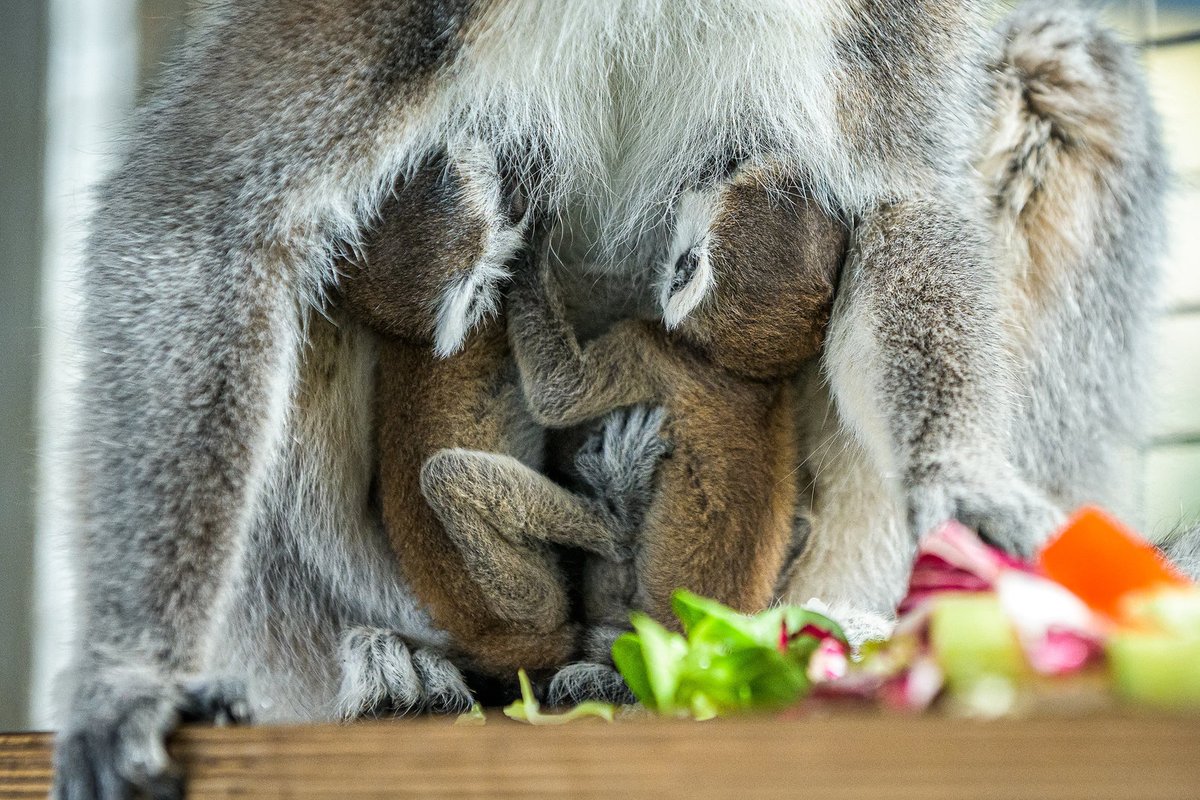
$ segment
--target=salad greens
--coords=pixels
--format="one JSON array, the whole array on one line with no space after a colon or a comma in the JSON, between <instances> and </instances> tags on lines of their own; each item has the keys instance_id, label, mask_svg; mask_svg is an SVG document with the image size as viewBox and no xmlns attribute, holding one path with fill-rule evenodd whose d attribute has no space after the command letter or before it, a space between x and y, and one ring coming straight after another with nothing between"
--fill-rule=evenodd
<instances>
[{"instance_id":1,"label":"salad greens","mask_svg":"<svg viewBox=\"0 0 1200 800\"><path fill-rule=\"evenodd\" d=\"M535 725L551 725L564 724L584 717L596 717L609 722L613 721L616 707L611 704L594 701L584 702L564 712L556 714L548 714L540 711L540 705L533 691L531 683L525 670L521 669L517 673L523 699L514 702L503 709L503 713L511 719Z\"/></svg>"},{"instance_id":2,"label":"salad greens","mask_svg":"<svg viewBox=\"0 0 1200 800\"><path fill-rule=\"evenodd\" d=\"M621 635L613 645L613 660L633 693L645 707L664 715L708 719L722 715L755 710L777 710L789 707L806 694L812 684L810 669L815 656L825 653L843 659L847 649L845 635L835 621L817 612L798 607L779 607L752 615L741 614L717 602L680 589L673 597L673 608L683 626L684 634L675 633L643 614L633 615L634 632Z\"/></svg>"}]
</instances>

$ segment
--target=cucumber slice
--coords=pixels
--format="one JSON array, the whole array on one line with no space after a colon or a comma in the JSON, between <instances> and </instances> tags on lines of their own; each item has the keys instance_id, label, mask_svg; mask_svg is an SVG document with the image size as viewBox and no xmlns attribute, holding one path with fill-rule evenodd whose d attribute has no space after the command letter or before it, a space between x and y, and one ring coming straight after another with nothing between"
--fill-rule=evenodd
<instances>
[{"instance_id":1,"label":"cucumber slice","mask_svg":"<svg viewBox=\"0 0 1200 800\"><path fill-rule=\"evenodd\" d=\"M937 600L930 621L930 640L935 658L941 667L952 690L965 690L982 678L992 676L1018 678L1027 675L1028 671L1017 637L997 597L991 593L947 595Z\"/></svg>"},{"instance_id":2,"label":"cucumber slice","mask_svg":"<svg viewBox=\"0 0 1200 800\"><path fill-rule=\"evenodd\" d=\"M1118 694L1126 699L1166 708L1200 708L1200 633L1187 634L1135 631L1122 631L1113 635L1107 646L1107 654L1114 685Z\"/></svg>"}]
</instances>

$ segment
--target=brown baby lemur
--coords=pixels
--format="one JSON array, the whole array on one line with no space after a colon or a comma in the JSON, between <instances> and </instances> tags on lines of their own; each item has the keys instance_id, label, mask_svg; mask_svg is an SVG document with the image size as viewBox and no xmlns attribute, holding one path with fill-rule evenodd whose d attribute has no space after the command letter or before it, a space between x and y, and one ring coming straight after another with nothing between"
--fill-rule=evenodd
<instances>
[{"instance_id":1,"label":"brown baby lemur","mask_svg":"<svg viewBox=\"0 0 1200 800\"><path fill-rule=\"evenodd\" d=\"M676 207L674 238L661 283L661 321L626 320L581 347L565 316L549 248L542 248L538 269L519 275L509 303L509 329L527 400L537 421L551 428L570 427L618 408L642 403L664 407L663 433L674 449L658 468L657 489L645 513L631 569L600 560L585 572L584 582L623 586L629 597L606 596L602 586L585 587L586 617L595 625L589 657L603 662L613 633L626 625L631 606L669 624L672 591L683 587L749 612L769 605L792 537L798 498L795 394L790 379L820 349L829 318L836 280L848 246L847 226L804 194L802 181L765 162L745 164L707 189L685 192Z\"/></svg>"},{"instance_id":2,"label":"brown baby lemur","mask_svg":"<svg viewBox=\"0 0 1200 800\"><path fill-rule=\"evenodd\" d=\"M628 556L628 531L603 505L570 492L540 474L545 432L532 418L522 396L501 310L502 286L525 245L527 221L517 194L506 191L495 154L484 146L453 149L449 156L396 187L359 265L344 265L339 304L379 334L375 416L378 474L376 491L382 522L406 580L439 627L451 635L451 662L482 675L512 678L518 667L541 671L566 664L576 651L578 626L573 622L565 579L553 544L568 545L618 560ZM347 717L370 713L371 694L351 692L341 700ZM347 675L349 684L371 680Z\"/></svg>"}]
</instances>

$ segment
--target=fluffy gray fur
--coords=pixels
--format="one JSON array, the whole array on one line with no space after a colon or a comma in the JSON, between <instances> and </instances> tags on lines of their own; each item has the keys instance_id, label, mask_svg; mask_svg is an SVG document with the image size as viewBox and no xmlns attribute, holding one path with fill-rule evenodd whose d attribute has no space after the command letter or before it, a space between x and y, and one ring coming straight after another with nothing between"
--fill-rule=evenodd
<instances>
[{"instance_id":1,"label":"fluffy gray fur","mask_svg":"<svg viewBox=\"0 0 1200 800\"><path fill-rule=\"evenodd\" d=\"M1200 525L1195 525L1183 531L1162 546L1164 554L1187 575L1194 580L1200 581Z\"/></svg>"},{"instance_id":2,"label":"fluffy gray fur","mask_svg":"<svg viewBox=\"0 0 1200 800\"><path fill-rule=\"evenodd\" d=\"M862 259L862 249L878 239L879 229L867 223L858 228L859 256L842 289L823 372L812 371L800 382L813 412L803 421L812 484L808 546L784 598L799 603L814 595L835 604L888 615L903 592L914 546L913 536L949 508L1013 550L1029 551L1062 513L1084 502L1096 502L1126 513L1135 489L1119 466L1139 447L1148 407L1149 334L1164 237L1162 203L1167 174L1155 116L1134 50L1076 6L1031 2L1006 19L994 34L989 62L991 118L974 159L984 183L986 213L982 217L935 202L916 216L924 225L943 214L935 235L947 238L935 261L976 236L990 241L988 287L958 270L966 253L951 259L934 284L919 270L891 274ZM891 418L909 425L900 441L983 415L991 424L974 427L981 439L923 462L933 480L909 481L871 444L889 441L884 432L855 436L845 411L865 396L880 404L901 400ZM951 396L987 376L958 358L962 350L932 345L938 337L956 338L962 324L992 352L983 370L1003 379L965 404ZM958 314L945 306L944 279L980 294L977 302L996 305L996 315ZM897 321L887 328L907 344L872 359L868 316L883 313ZM932 406L912 393L932 390L951 407L935 418L923 416ZM941 383L924 381L925 372L942 376ZM845 389L857 379L861 387L848 397ZM894 491L897 477L909 495Z\"/></svg>"},{"instance_id":3,"label":"fluffy gray fur","mask_svg":"<svg viewBox=\"0 0 1200 800\"><path fill-rule=\"evenodd\" d=\"M625 0L610 4L550 0L255 0L226 7L171 68L163 87L132 123L125 160L103 187L84 272L83 365L73 443L81 596L78 647L66 685L56 756L56 796L122 798L142 789L164 798L180 791L162 743L199 684L241 678L254 715L267 720L327 719L338 715L340 632L359 625L394 632L418 649L445 644L399 576L369 505L372 338L318 312L336 251L356 247L394 180L452 142L478 139L505 153L536 207L560 219L562 260L625 273L634 286L656 258L634 258L665 243L678 193L734 154L785 158L813 177L812 193L856 224L858 249L845 276L822 373L811 374L808 451L815 482L810 545L792 591L887 609L901 588L915 533L940 517L963 514L1014 549L1027 549L1056 511L1050 500L1100 495L1107 456L1134 436L1122 422L1139 416L1137 382L1123 378L1139 360L1160 230L1161 159L1140 79L1126 50L1076 13L1025 11L990 52L981 0ZM1036 306L1015 301L1020 267L996 257L997 188L981 184L972 164L987 161L986 125L1004 92L988 83L993 58L1021 87L1039 80L1038 60L1068 68L1059 102L1098 109L1118 157L1081 166L1073 255L1055 259L1069 279ZM1066 127L1048 122L1046 143L1092 153L1091 126ZM1016 226L1015 239L1029 245L1052 235ZM1035 162L1012 155L1009 160L1038 184ZM1067 46L1046 46L1053 27Z\"/></svg>"}]
</instances>

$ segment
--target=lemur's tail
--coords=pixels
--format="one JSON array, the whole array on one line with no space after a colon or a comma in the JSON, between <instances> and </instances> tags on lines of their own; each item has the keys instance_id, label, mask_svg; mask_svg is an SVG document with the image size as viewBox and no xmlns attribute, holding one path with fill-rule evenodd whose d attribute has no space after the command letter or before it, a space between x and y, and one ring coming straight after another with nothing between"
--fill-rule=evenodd
<instances>
[{"instance_id":1,"label":"lemur's tail","mask_svg":"<svg viewBox=\"0 0 1200 800\"><path fill-rule=\"evenodd\" d=\"M1066 506L1094 500L1130 510L1118 497L1134 493L1115 476L1118 451L1139 442L1145 406L1143 392L1146 345L1164 233L1162 197L1167 175L1156 122L1135 50L1075 5L1041 0L1018 9L999 27L992 70L994 117L977 166L990 189L994 223L1010 298L1023 384L1013 456L1030 478Z\"/></svg>"},{"instance_id":2,"label":"lemur's tail","mask_svg":"<svg viewBox=\"0 0 1200 800\"><path fill-rule=\"evenodd\" d=\"M996 217L1027 274L1022 289L1035 302L1041 289L1052 289L1058 274L1075 267L1095 272L1099 269L1084 260L1099 255L1109 260L1125 255L1134 241L1152 250L1162 236L1161 190L1166 178L1157 125L1134 49L1086 12L1070 4L1042 1L1020 7L1000 26L998 56L993 64L995 112L993 126L979 168L991 185ZM1129 264L1112 278L1133 278L1138 266ZM1141 255L1145 248L1136 248L1129 255Z\"/></svg>"}]
</instances>

